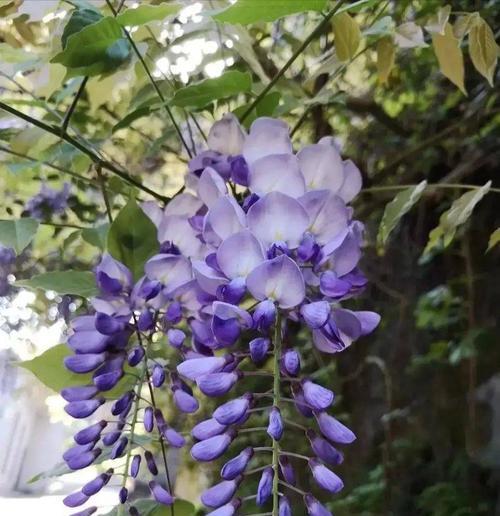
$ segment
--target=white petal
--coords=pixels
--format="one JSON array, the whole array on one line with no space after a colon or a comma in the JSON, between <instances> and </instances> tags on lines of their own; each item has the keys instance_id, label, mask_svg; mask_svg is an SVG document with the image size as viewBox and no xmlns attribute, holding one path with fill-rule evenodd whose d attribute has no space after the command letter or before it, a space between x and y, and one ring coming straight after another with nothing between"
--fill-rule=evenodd
<instances>
[{"instance_id":1,"label":"white petal","mask_svg":"<svg viewBox=\"0 0 500 516\"><path fill-rule=\"evenodd\" d=\"M330 145L320 144L315 144L304 147L297 155L299 162L301 171L305 179L307 190L320 189L328 189L335 193L339 190L344 181L344 169L340 155L336 148Z\"/></svg>"}]
</instances>

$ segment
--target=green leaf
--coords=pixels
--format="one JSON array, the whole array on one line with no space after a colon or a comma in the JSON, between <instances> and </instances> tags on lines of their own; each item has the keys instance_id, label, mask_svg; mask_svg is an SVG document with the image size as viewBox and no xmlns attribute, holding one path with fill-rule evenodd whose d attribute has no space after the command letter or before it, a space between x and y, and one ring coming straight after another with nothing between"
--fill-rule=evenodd
<instances>
[{"instance_id":1,"label":"green leaf","mask_svg":"<svg viewBox=\"0 0 500 516\"><path fill-rule=\"evenodd\" d=\"M147 260L159 251L159 243L157 239L157 231L155 226L151 220L142 210L137 204L135 200L131 199L116 217L109 230L107 242L107 247L110 254L115 258L127 266L132 272L137 281L144 273L144 265Z\"/></svg>"},{"instance_id":2,"label":"green leaf","mask_svg":"<svg viewBox=\"0 0 500 516\"><path fill-rule=\"evenodd\" d=\"M188 106L196 108L203 108L212 101L229 97L244 92L250 92L252 85L250 74L237 71L228 71L219 77L204 80L196 84L190 85L177 91L172 100L172 104L180 107L184 107Z\"/></svg>"},{"instance_id":3,"label":"green leaf","mask_svg":"<svg viewBox=\"0 0 500 516\"><path fill-rule=\"evenodd\" d=\"M477 204L488 192L491 186L490 180L486 184L479 188L474 189L464 194L453 202L450 208L440 216L439 225L430 232L428 242L419 263L424 263L437 251L444 249L453 241L457 228L466 222Z\"/></svg>"},{"instance_id":4,"label":"green leaf","mask_svg":"<svg viewBox=\"0 0 500 516\"><path fill-rule=\"evenodd\" d=\"M293 14L306 11L321 11L326 8L327 0L274 0L270 1L266 0L238 0L237 2L221 12L213 16L216 21L227 23L245 25L260 22L272 22L282 17Z\"/></svg>"},{"instance_id":5,"label":"green leaf","mask_svg":"<svg viewBox=\"0 0 500 516\"><path fill-rule=\"evenodd\" d=\"M337 58L342 62L347 61L355 55L360 43L361 37L360 29L357 23L347 12L344 12L333 17L333 21L334 41Z\"/></svg>"},{"instance_id":6,"label":"green leaf","mask_svg":"<svg viewBox=\"0 0 500 516\"><path fill-rule=\"evenodd\" d=\"M460 47L460 41L454 36L452 27L448 22L445 26L444 35L434 34L432 36L433 47L442 73L452 82L466 95L467 95L464 83L464 63L462 51Z\"/></svg>"},{"instance_id":7,"label":"green leaf","mask_svg":"<svg viewBox=\"0 0 500 516\"><path fill-rule=\"evenodd\" d=\"M63 64L68 70L70 76L82 75L93 76L112 71L127 61L131 54L130 44L125 38L120 24L113 17L107 17L82 29L68 38L66 46L63 51L56 55L50 62Z\"/></svg>"},{"instance_id":8,"label":"green leaf","mask_svg":"<svg viewBox=\"0 0 500 516\"><path fill-rule=\"evenodd\" d=\"M497 63L499 48L496 43L493 32L487 23L481 17L473 25L469 34L469 39L470 57L477 71L487 79L491 86L493 86L493 79L494 73Z\"/></svg>"},{"instance_id":9,"label":"green leaf","mask_svg":"<svg viewBox=\"0 0 500 516\"><path fill-rule=\"evenodd\" d=\"M116 17L116 19L121 26L139 26L154 21L160 21L169 16L177 13L182 8L179 4L167 3L169 4L151 5L141 5L136 8L131 8L127 9Z\"/></svg>"},{"instance_id":10,"label":"green leaf","mask_svg":"<svg viewBox=\"0 0 500 516\"><path fill-rule=\"evenodd\" d=\"M497 228L490 236L487 251L488 252L492 249L499 243L500 243L500 228Z\"/></svg>"},{"instance_id":11,"label":"green leaf","mask_svg":"<svg viewBox=\"0 0 500 516\"><path fill-rule=\"evenodd\" d=\"M171 508L159 504L153 500L149 499L139 499L141 500L134 501L133 504L142 516L170 516L171 512ZM194 505L188 501L177 499L173 506L176 516L193 516L196 512ZM120 506L117 506L104 516L120 516Z\"/></svg>"},{"instance_id":12,"label":"green leaf","mask_svg":"<svg viewBox=\"0 0 500 516\"><path fill-rule=\"evenodd\" d=\"M387 36L380 39L377 43L376 49L377 55L377 63L378 79L381 84L386 84L387 82L395 62L395 58L396 48L391 38Z\"/></svg>"},{"instance_id":13,"label":"green leaf","mask_svg":"<svg viewBox=\"0 0 500 516\"><path fill-rule=\"evenodd\" d=\"M33 289L39 289L55 291L60 294L76 295L86 298L94 296L98 293L94 276L91 272L85 271L66 270L64 271L48 272L33 276L31 279L17 281L15 285Z\"/></svg>"},{"instance_id":14,"label":"green leaf","mask_svg":"<svg viewBox=\"0 0 500 516\"><path fill-rule=\"evenodd\" d=\"M138 119L143 117L148 116L152 113L161 109L157 106L142 106L134 110L129 113L121 120L113 126L112 131L113 133L121 129L129 127L134 121Z\"/></svg>"},{"instance_id":15,"label":"green leaf","mask_svg":"<svg viewBox=\"0 0 500 516\"><path fill-rule=\"evenodd\" d=\"M72 14L65 27L61 39L62 47L65 48L69 37L79 32L84 28L97 22L104 17L97 11L85 8L83 9L75 9Z\"/></svg>"},{"instance_id":16,"label":"green leaf","mask_svg":"<svg viewBox=\"0 0 500 516\"><path fill-rule=\"evenodd\" d=\"M377 236L377 241L379 249L383 248L387 241L391 233L405 214L417 203L425 189L428 182L424 180L417 185L404 190L397 194L393 200L386 205Z\"/></svg>"},{"instance_id":17,"label":"green leaf","mask_svg":"<svg viewBox=\"0 0 500 516\"><path fill-rule=\"evenodd\" d=\"M277 107L278 107L281 96L280 92L271 92L263 97L254 110L248 115L243 124L247 129L257 117L266 116L273 116ZM233 114L239 119L246 110L250 104L245 104L233 110Z\"/></svg>"},{"instance_id":18,"label":"green leaf","mask_svg":"<svg viewBox=\"0 0 500 516\"><path fill-rule=\"evenodd\" d=\"M74 353L64 344L59 344L49 349L40 355L30 360L18 363L18 365L30 371L45 385L58 393L63 387L82 385L91 381L91 374L79 374L73 373L64 367L64 358Z\"/></svg>"},{"instance_id":19,"label":"green leaf","mask_svg":"<svg viewBox=\"0 0 500 516\"><path fill-rule=\"evenodd\" d=\"M23 218L15 220L0 220L0 243L6 247L10 247L14 249L18 255L27 247L34 237L39 226L39 222L31 218Z\"/></svg>"},{"instance_id":20,"label":"green leaf","mask_svg":"<svg viewBox=\"0 0 500 516\"><path fill-rule=\"evenodd\" d=\"M107 236L109 229L109 223L105 223L95 228L87 228L82 230L81 233L82 239L91 245L105 251L106 246Z\"/></svg>"}]
</instances>

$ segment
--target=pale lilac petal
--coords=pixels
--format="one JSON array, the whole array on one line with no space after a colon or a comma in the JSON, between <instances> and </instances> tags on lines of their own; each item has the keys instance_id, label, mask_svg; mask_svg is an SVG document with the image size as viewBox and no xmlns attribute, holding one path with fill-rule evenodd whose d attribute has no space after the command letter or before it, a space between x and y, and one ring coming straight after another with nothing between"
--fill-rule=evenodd
<instances>
[{"instance_id":1,"label":"pale lilac petal","mask_svg":"<svg viewBox=\"0 0 500 516\"><path fill-rule=\"evenodd\" d=\"M181 253L187 257L198 258L202 258L204 254L202 242L198 239L195 231L188 220L188 216L184 215L169 215L162 220L158 232L159 243L170 242L177 246Z\"/></svg>"},{"instance_id":2,"label":"pale lilac petal","mask_svg":"<svg viewBox=\"0 0 500 516\"><path fill-rule=\"evenodd\" d=\"M209 149L219 152L223 154L235 156L241 154L245 140L246 135L237 118L231 113L226 113L223 117L212 125L208 135L208 145Z\"/></svg>"},{"instance_id":3,"label":"pale lilac petal","mask_svg":"<svg viewBox=\"0 0 500 516\"><path fill-rule=\"evenodd\" d=\"M205 261L192 260L192 265L194 276L200 288L209 294L216 296L219 286L225 284L228 280L219 272L207 265Z\"/></svg>"},{"instance_id":4,"label":"pale lilac petal","mask_svg":"<svg viewBox=\"0 0 500 516\"><path fill-rule=\"evenodd\" d=\"M164 211L164 216L178 215L182 215L188 217L193 216L203 205L202 201L198 198L192 194L188 193L182 193L175 196L169 202L166 207Z\"/></svg>"},{"instance_id":5,"label":"pale lilac petal","mask_svg":"<svg viewBox=\"0 0 500 516\"><path fill-rule=\"evenodd\" d=\"M292 153L292 145L289 134L289 127L285 122L267 117L262 117L255 120L250 127L250 132L245 141L243 148L243 155L248 163L251 164L261 157L273 154L288 154Z\"/></svg>"},{"instance_id":6,"label":"pale lilac petal","mask_svg":"<svg viewBox=\"0 0 500 516\"><path fill-rule=\"evenodd\" d=\"M220 198L216 201L208 212L204 221L203 236L206 242L216 247L224 240L230 236L242 230L246 224L244 212L233 197L229 196L225 196Z\"/></svg>"},{"instance_id":7,"label":"pale lilac petal","mask_svg":"<svg viewBox=\"0 0 500 516\"><path fill-rule=\"evenodd\" d=\"M361 335L366 335L374 331L380 322L381 318L379 314L369 311L356 311L354 313L359 321L361 325Z\"/></svg>"},{"instance_id":8,"label":"pale lilac petal","mask_svg":"<svg viewBox=\"0 0 500 516\"><path fill-rule=\"evenodd\" d=\"M215 301L212 306L213 310L213 315L223 320L236 319L243 327L248 328L252 327L253 321L252 316L245 310L242 309L237 306L225 302Z\"/></svg>"},{"instance_id":9,"label":"pale lilac petal","mask_svg":"<svg viewBox=\"0 0 500 516\"><path fill-rule=\"evenodd\" d=\"M258 300L270 299L276 301L280 307L285 309L294 307L300 304L304 298L305 294L305 286L301 271L293 260L285 255L281 255L271 260L267 260L255 268L249 275L247 279L247 286L252 295Z\"/></svg>"},{"instance_id":10,"label":"pale lilac petal","mask_svg":"<svg viewBox=\"0 0 500 516\"><path fill-rule=\"evenodd\" d=\"M309 216L309 224L308 231L315 236L316 242L321 245L325 245L347 228L348 220L348 211L343 200L341 198L327 190L316 190L308 192L299 199Z\"/></svg>"},{"instance_id":11,"label":"pale lilac petal","mask_svg":"<svg viewBox=\"0 0 500 516\"><path fill-rule=\"evenodd\" d=\"M362 334L362 328L361 323L356 314L357 313L344 309L334 309L332 312L332 317L338 329L340 336L346 347L350 345L355 340L359 338Z\"/></svg>"},{"instance_id":12,"label":"pale lilac petal","mask_svg":"<svg viewBox=\"0 0 500 516\"><path fill-rule=\"evenodd\" d=\"M160 254L148 260L145 265L145 271L148 278L152 280L156 280L161 282L165 288L164 293L168 295L181 286L188 283L192 280L193 276L190 260L180 255Z\"/></svg>"},{"instance_id":13,"label":"pale lilac petal","mask_svg":"<svg viewBox=\"0 0 500 516\"><path fill-rule=\"evenodd\" d=\"M221 176L211 167L207 167L202 173L198 182L197 189L198 195L207 207L211 208L219 198L227 194L228 193L226 185Z\"/></svg>"},{"instance_id":14,"label":"pale lilac petal","mask_svg":"<svg viewBox=\"0 0 500 516\"><path fill-rule=\"evenodd\" d=\"M264 252L261 245L255 236L249 230L244 230L229 237L222 242L217 252L217 262L221 270L227 277L232 279L240 277L244 278L259 264L265 260Z\"/></svg>"},{"instance_id":15,"label":"pale lilac petal","mask_svg":"<svg viewBox=\"0 0 500 516\"><path fill-rule=\"evenodd\" d=\"M350 160L346 160L343 162L344 170L344 181L340 189L337 193L346 203L350 202L360 191L362 187L362 177L360 172L357 166Z\"/></svg>"},{"instance_id":16,"label":"pale lilac petal","mask_svg":"<svg viewBox=\"0 0 500 516\"><path fill-rule=\"evenodd\" d=\"M307 190L324 189L337 193L341 187L344 181L344 167L339 152L333 146L321 144L312 144L301 149L297 156L299 160L301 170L306 182L306 186Z\"/></svg>"},{"instance_id":17,"label":"pale lilac petal","mask_svg":"<svg viewBox=\"0 0 500 516\"><path fill-rule=\"evenodd\" d=\"M358 239L350 231L338 249L335 250L331 256L334 272L340 277L352 271L358 263L361 257L361 251Z\"/></svg>"},{"instance_id":18,"label":"pale lilac petal","mask_svg":"<svg viewBox=\"0 0 500 516\"><path fill-rule=\"evenodd\" d=\"M226 359L223 357L206 357L202 358L196 358L185 361L177 366L177 370L179 374L189 379L194 381L200 376L205 374L219 372L226 364Z\"/></svg>"},{"instance_id":19,"label":"pale lilac petal","mask_svg":"<svg viewBox=\"0 0 500 516\"><path fill-rule=\"evenodd\" d=\"M306 211L297 200L279 192L271 192L252 205L248 212L247 217L249 228L254 235L267 247L271 246L274 242L284 242L291 249L298 247L309 224L309 218Z\"/></svg>"},{"instance_id":20,"label":"pale lilac petal","mask_svg":"<svg viewBox=\"0 0 500 516\"><path fill-rule=\"evenodd\" d=\"M251 192L261 196L274 191L278 191L291 197L296 198L304 194L305 190L305 186L304 179L300 171L297 157L292 154L274 154L262 157L254 162L250 167L249 180L249 189Z\"/></svg>"},{"instance_id":21,"label":"pale lilac petal","mask_svg":"<svg viewBox=\"0 0 500 516\"><path fill-rule=\"evenodd\" d=\"M144 201L140 206L143 211L151 220L155 225L158 228L163 218L164 214L163 210L160 207L155 201Z\"/></svg>"},{"instance_id":22,"label":"pale lilac petal","mask_svg":"<svg viewBox=\"0 0 500 516\"><path fill-rule=\"evenodd\" d=\"M306 323L309 327L315 329L320 328L325 325L329 318L331 309L329 303L326 301L318 301L311 303L305 304L301 307L300 312Z\"/></svg>"}]
</instances>

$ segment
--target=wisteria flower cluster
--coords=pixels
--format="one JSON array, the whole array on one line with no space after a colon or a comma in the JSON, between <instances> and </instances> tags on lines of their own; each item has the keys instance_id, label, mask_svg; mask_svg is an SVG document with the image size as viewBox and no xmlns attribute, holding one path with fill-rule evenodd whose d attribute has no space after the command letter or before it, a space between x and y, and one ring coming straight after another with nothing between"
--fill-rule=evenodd
<instances>
[{"instance_id":1,"label":"wisteria flower cluster","mask_svg":"<svg viewBox=\"0 0 500 516\"><path fill-rule=\"evenodd\" d=\"M259 506L272 508L273 516L292 515L290 494L301 494L309 516L326 516L332 513L307 489L297 486L294 461L306 461L314 483L328 493L338 493L344 485L334 469L344 458L337 446L353 442L355 434L329 413L335 393L302 372L301 358L313 347L329 355L345 350L354 340L373 331L380 321L377 313L346 309L343 304L361 292L368 281L358 267L363 237L363 224L353 219L353 210L347 205L361 189L361 173L351 161L343 161L332 138L325 138L294 153L287 124L272 118L257 118L247 134L231 114L214 124L208 136L208 149L190 161L185 191L171 200L164 210L152 202L142 207L157 227L160 252L145 263L144 277L134 284L129 269L106 254L96 269L96 279L103 295L92 302L96 314L76 318L68 344L76 353L66 360L66 367L77 373L93 372L92 384L64 391L68 413L77 418L90 417L105 401L104 394L115 387L124 373L124 366L137 369L138 385L115 400L110 412L117 417L111 432L105 419L74 436L77 444L64 457L72 469L88 466L102 453L102 447L111 447L110 458L127 457L125 468L136 477L142 455L130 456L137 413L141 413L147 433L156 425L162 446L183 446L186 439L168 424L154 402L154 390L168 384L176 408L185 413L197 412L199 393L211 398L225 397L209 418L199 422L191 429L191 456L198 462L212 462L228 453L218 482L200 497L211 516L236 515L247 499L237 495L247 474L261 473L254 502ZM179 365L166 367L147 352L156 335L164 333L177 354ZM267 417L263 446L240 448L237 438L252 429L253 418ZM311 456L304 456L282 448L283 437L292 433L310 442ZM171 483L151 480L152 495L160 504L172 504L174 500ZM96 489L87 487L65 499L68 506L80 506ZM301 348L295 343L290 328L299 325L305 328L309 343ZM149 405L140 409L142 381L150 388ZM158 472L150 451L143 455L152 476ZM284 417L288 404L295 409L301 425ZM267 457L265 466L252 470L250 466L256 455ZM112 475L112 470L96 478L94 486L102 487ZM128 502L125 482L119 500ZM262 390L251 389L257 376Z\"/></svg>"},{"instance_id":2,"label":"wisteria flower cluster","mask_svg":"<svg viewBox=\"0 0 500 516\"><path fill-rule=\"evenodd\" d=\"M70 194L70 185L66 182L60 191L51 188L45 184L43 184L39 192L27 201L25 208L26 212L32 217L40 221L48 220L54 215L61 215L66 211Z\"/></svg>"}]
</instances>

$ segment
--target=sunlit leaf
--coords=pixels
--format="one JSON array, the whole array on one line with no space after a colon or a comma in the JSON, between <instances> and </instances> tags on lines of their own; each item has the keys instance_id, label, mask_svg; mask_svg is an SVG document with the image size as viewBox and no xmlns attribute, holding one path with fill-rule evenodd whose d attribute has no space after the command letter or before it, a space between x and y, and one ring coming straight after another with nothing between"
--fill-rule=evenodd
<instances>
[{"instance_id":1,"label":"sunlit leaf","mask_svg":"<svg viewBox=\"0 0 500 516\"><path fill-rule=\"evenodd\" d=\"M126 265L133 273L136 280L144 275L144 262L159 251L159 243L157 239L157 230L150 218L146 216L142 209L138 206L135 200L131 199L120 212L113 222L109 230L107 242L107 247L109 252L112 256Z\"/></svg>"},{"instance_id":2,"label":"sunlit leaf","mask_svg":"<svg viewBox=\"0 0 500 516\"><path fill-rule=\"evenodd\" d=\"M494 248L499 242L500 244L500 228L497 228L490 236L488 244L487 252Z\"/></svg>"},{"instance_id":3,"label":"sunlit leaf","mask_svg":"<svg viewBox=\"0 0 500 516\"><path fill-rule=\"evenodd\" d=\"M377 241L379 248L383 248L387 241L389 236L404 215L417 203L425 189L428 181L424 181L415 186L402 191L396 195L394 199L386 205L377 236Z\"/></svg>"},{"instance_id":4,"label":"sunlit leaf","mask_svg":"<svg viewBox=\"0 0 500 516\"><path fill-rule=\"evenodd\" d=\"M377 67L379 82L382 84L386 84L395 62L396 47L393 43L392 38L388 37L384 37L379 40L376 47L377 55Z\"/></svg>"},{"instance_id":5,"label":"sunlit leaf","mask_svg":"<svg viewBox=\"0 0 500 516\"><path fill-rule=\"evenodd\" d=\"M347 61L354 56L359 46L361 38L361 34L360 29L357 23L347 12L344 12L333 17L333 22L334 41L337 58L341 61Z\"/></svg>"},{"instance_id":6,"label":"sunlit leaf","mask_svg":"<svg viewBox=\"0 0 500 516\"><path fill-rule=\"evenodd\" d=\"M69 76L86 75L91 76L98 75L115 69L127 61L131 54L130 44L126 39L119 23L113 17L107 17L82 29L68 38L66 46L63 51L56 55L51 62L63 64L68 70Z\"/></svg>"},{"instance_id":7,"label":"sunlit leaf","mask_svg":"<svg viewBox=\"0 0 500 516\"><path fill-rule=\"evenodd\" d=\"M421 27L417 25L413 22L407 22L396 27L395 38L395 43L401 48L412 48L423 47L427 46L424 40L424 35Z\"/></svg>"},{"instance_id":8,"label":"sunlit leaf","mask_svg":"<svg viewBox=\"0 0 500 516\"><path fill-rule=\"evenodd\" d=\"M160 21L171 15L176 14L181 9L181 5L173 3L166 3L158 5L140 5L135 8L131 8L127 9L116 17L117 21L123 26L139 26L154 21Z\"/></svg>"},{"instance_id":9,"label":"sunlit leaf","mask_svg":"<svg viewBox=\"0 0 500 516\"><path fill-rule=\"evenodd\" d=\"M237 2L221 12L213 16L217 21L222 22L243 25L260 22L272 22L282 17L293 14L306 11L321 11L326 8L327 0L274 0L270 1L254 0L238 0Z\"/></svg>"},{"instance_id":10,"label":"sunlit leaf","mask_svg":"<svg viewBox=\"0 0 500 516\"><path fill-rule=\"evenodd\" d=\"M31 218L20 218L22 219L6 220L0 220L0 243L6 247L12 247L18 255L26 248L33 239L38 229L39 225L38 221Z\"/></svg>"},{"instance_id":11,"label":"sunlit leaf","mask_svg":"<svg viewBox=\"0 0 500 516\"><path fill-rule=\"evenodd\" d=\"M459 40L454 35L451 25L448 22L445 27L445 35L433 34L432 37L434 51L438 60L441 72L462 91L465 95L467 94L464 83L464 62Z\"/></svg>"},{"instance_id":12,"label":"sunlit leaf","mask_svg":"<svg viewBox=\"0 0 500 516\"><path fill-rule=\"evenodd\" d=\"M445 35L445 27L448 22L451 11L451 5L446 5L446 6L439 8L438 12L428 20L427 25L426 23L425 28L429 33Z\"/></svg>"},{"instance_id":13,"label":"sunlit leaf","mask_svg":"<svg viewBox=\"0 0 500 516\"><path fill-rule=\"evenodd\" d=\"M479 19L479 13L475 12L460 16L456 20L453 26L453 30L455 37L460 40L466 36L470 31L472 27Z\"/></svg>"},{"instance_id":14,"label":"sunlit leaf","mask_svg":"<svg viewBox=\"0 0 500 516\"><path fill-rule=\"evenodd\" d=\"M391 16L385 16L363 31L363 36L386 36L393 35L395 31L395 23Z\"/></svg>"},{"instance_id":15,"label":"sunlit leaf","mask_svg":"<svg viewBox=\"0 0 500 516\"><path fill-rule=\"evenodd\" d=\"M487 23L480 17L475 24L473 24L469 34L469 46L471 59L477 71L487 79L491 86L493 86L493 78L498 58L499 48L495 41L493 32Z\"/></svg>"},{"instance_id":16,"label":"sunlit leaf","mask_svg":"<svg viewBox=\"0 0 500 516\"><path fill-rule=\"evenodd\" d=\"M190 85L184 88L177 90L172 100L172 104L181 107L187 107L200 108L204 107L212 101L229 97L239 93L250 92L252 85L250 74L237 71L228 71L219 77L215 78L206 79L198 83Z\"/></svg>"},{"instance_id":17,"label":"sunlit leaf","mask_svg":"<svg viewBox=\"0 0 500 516\"><path fill-rule=\"evenodd\" d=\"M91 272L85 271L65 270L63 271L48 272L36 275L29 279L17 281L15 285L33 289L40 289L54 291L60 294L76 295L83 297L90 297L98 294L94 276Z\"/></svg>"},{"instance_id":18,"label":"sunlit leaf","mask_svg":"<svg viewBox=\"0 0 500 516\"><path fill-rule=\"evenodd\" d=\"M74 9L65 27L61 38L62 47L65 48L69 37L79 32L86 27L95 23L102 19L103 17L97 10L83 8L85 9Z\"/></svg>"}]
</instances>

